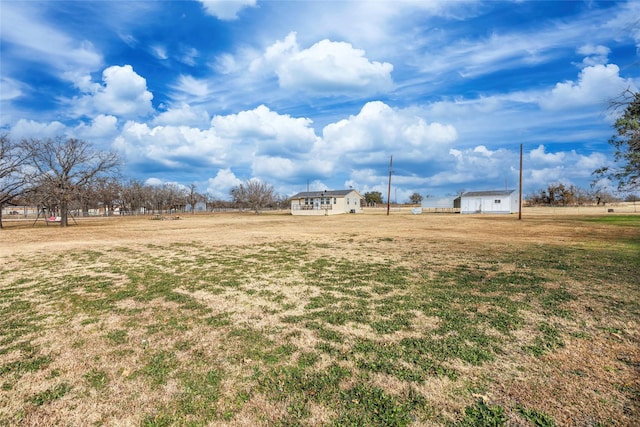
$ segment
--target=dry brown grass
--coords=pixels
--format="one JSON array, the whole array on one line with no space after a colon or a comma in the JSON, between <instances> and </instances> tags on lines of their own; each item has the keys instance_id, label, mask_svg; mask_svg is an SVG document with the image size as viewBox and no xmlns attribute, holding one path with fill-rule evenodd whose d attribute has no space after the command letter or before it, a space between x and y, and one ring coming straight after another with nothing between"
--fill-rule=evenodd
<instances>
[{"instance_id":1,"label":"dry brown grass","mask_svg":"<svg viewBox=\"0 0 640 427\"><path fill-rule=\"evenodd\" d=\"M322 217L296 217L280 214L238 214L184 215L180 221L153 221L146 217L78 219L78 225L63 228L10 220L0 232L0 311L8 316L0 331L0 424L31 425L265 425L284 424L325 425L339 422L342 409L357 413L360 402L332 404L326 400L360 385L381 389L400 403L416 392L422 399L411 410L414 425L445 425L463 420L465 408L480 400L503 407L511 425L532 425L517 408L535 409L561 425L634 425L640 417L640 337L639 318L640 220L626 225L587 221L589 217L529 211L521 222L515 216L371 214ZM434 332L446 322L425 307L393 312L409 316L405 327L382 335L371 326L386 319L383 306L394 298L425 298L426 289L450 277L463 283L473 272L486 280L503 275L544 278L536 292L475 289L473 280L459 290L453 283L448 306L480 320L500 308L499 297L515 303L524 321L507 333L484 322L480 330L498 341L498 352L487 347L492 359L473 364L452 355L438 361L456 377L438 374L411 382L383 371L368 371L357 364L366 356L353 349L356 343L374 342L391 347L411 339L454 336L459 332ZM314 263L323 263L316 272L330 274L342 264L403 271L408 285L377 291L373 283L349 290L367 292L361 297L323 281L312 281L302 271ZM280 398L270 382L281 368L294 368L308 354L317 357L303 375L322 374L337 366L351 373L340 380L338 389L315 390ZM344 322L325 321L311 304L333 296L335 312L348 303L368 304L370 322L349 318ZM551 345L539 354L529 351L542 336L539 325L548 325L560 332L561 345ZM246 276L238 286L221 284L225 262ZM107 295L136 288L137 294L125 295L106 307L101 305ZM207 401L201 380L213 371L221 373L207 388L212 394ZM63 395L36 400L62 383L71 386ZM277 258L280 251L299 252L289 265ZM151 285L165 279L172 281L161 293L151 293ZM137 282L137 269L154 269ZM340 355L318 347L328 342ZM19 364L37 361L45 356L33 369ZM282 391L295 388L282 378ZM107 380L102 387L91 373ZM344 339L331 342L331 333Z\"/></svg>"}]
</instances>

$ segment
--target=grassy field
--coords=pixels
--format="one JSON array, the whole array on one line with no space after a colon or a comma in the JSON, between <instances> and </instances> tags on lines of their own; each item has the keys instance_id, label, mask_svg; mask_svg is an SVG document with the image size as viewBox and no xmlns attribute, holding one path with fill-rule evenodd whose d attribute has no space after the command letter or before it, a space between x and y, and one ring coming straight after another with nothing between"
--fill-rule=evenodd
<instances>
[{"instance_id":1,"label":"grassy field","mask_svg":"<svg viewBox=\"0 0 640 427\"><path fill-rule=\"evenodd\" d=\"M410 215L348 215L336 217L301 218L288 215L219 214L184 216L178 221L152 221L148 217L88 219L66 229L27 222L7 222L0 232L0 425L193 426L211 425L444 426L633 426L640 416L640 215L559 216L514 216Z\"/></svg>"}]
</instances>

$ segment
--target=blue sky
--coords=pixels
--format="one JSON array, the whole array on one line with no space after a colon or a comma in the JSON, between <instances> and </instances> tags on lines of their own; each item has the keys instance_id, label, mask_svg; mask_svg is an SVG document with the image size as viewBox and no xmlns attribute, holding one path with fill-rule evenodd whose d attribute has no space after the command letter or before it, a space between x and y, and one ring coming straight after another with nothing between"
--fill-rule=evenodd
<instances>
[{"instance_id":1,"label":"blue sky","mask_svg":"<svg viewBox=\"0 0 640 427\"><path fill-rule=\"evenodd\" d=\"M558 182L589 188L593 170L612 161L612 151L607 141L613 132L608 101L626 89L640 88L640 2L556 1L257 1L0 1L1 45L0 128L14 138L66 135L87 140L100 149L120 152L123 176L151 183L197 184L198 190L226 200L232 187L252 177L270 183L284 197L307 189L353 189L386 193L389 159L393 156L392 200L406 201L412 193L441 197L461 191L518 188L520 143L524 148L524 194Z\"/></svg>"}]
</instances>

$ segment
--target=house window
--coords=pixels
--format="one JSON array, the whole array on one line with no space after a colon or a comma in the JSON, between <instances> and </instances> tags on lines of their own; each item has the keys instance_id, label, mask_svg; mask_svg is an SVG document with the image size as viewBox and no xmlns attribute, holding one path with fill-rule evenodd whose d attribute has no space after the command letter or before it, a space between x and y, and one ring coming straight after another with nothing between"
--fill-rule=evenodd
<instances>
[{"instance_id":1,"label":"house window","mask_svg":"<svg viewBox=\"0 0 640 427\"><path fill-rule=\"evenodd\" d=\"M495 200L494 201L495 204L500 204L501 202L501 200L499 199L497 199Z\"/></svg>"},{"instance_id":2,"label":"house window","mask_svg":"<svg viewBox=\"0 0 640 427\"><path fill-rule=\"evenodd\" d=\"M337 204L337 198L334 197L334 204Z\"/></svg>"},{"instance_id":3,"label":"house window","mask_svg":"<svg viewBox=\"0 0 640 427\"><path fill-rule=\"evenodd\" d=\"M325 203L326 204L330 204L330 198L326 198Z\"/></svg>"}]
</instances>

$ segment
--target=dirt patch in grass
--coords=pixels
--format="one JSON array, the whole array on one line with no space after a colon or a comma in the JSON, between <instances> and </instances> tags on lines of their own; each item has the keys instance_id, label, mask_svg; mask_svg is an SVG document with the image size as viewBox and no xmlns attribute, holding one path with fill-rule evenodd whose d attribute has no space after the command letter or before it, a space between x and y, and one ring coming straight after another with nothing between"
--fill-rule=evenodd
<instances>
[{"instance_id":1,"label":"dirt patch in grass","mask_svg":"<svg viewBox=\"0 0 640 427\"><path fill-rule=\"evenodd\" d=\"M607 337L599 339L581 339L569 338L562 348L537 358L534 362L520 361L514 366L518 370L509 370L502 375L500 395L493 395L498 400L503 399L510 400L553 416L558 425L594 425L598 424L633 425L638 409L637 391L638 387L638 370L639 354L628 345L612 343Z\"/></svg>"},{"instance_id":2,"label":"dirt patch in grass","mask_svg":"<svg viewBox=\"0 0 640 427\"><path fill-rule=\"evenodd\" d=\"M624 221L603 221L598 217L562 215L494 216L368 214L312 218L275 214L185 215L181 221L152 221L145 217L78 220L78 224L67 228L7 222L0 235L0 424L41 425L91 424L120 425L468 425L481 418L507 425L633 425L640 415L640 281L640 216L625 215Z\"/></svg>"}]
</instances>

